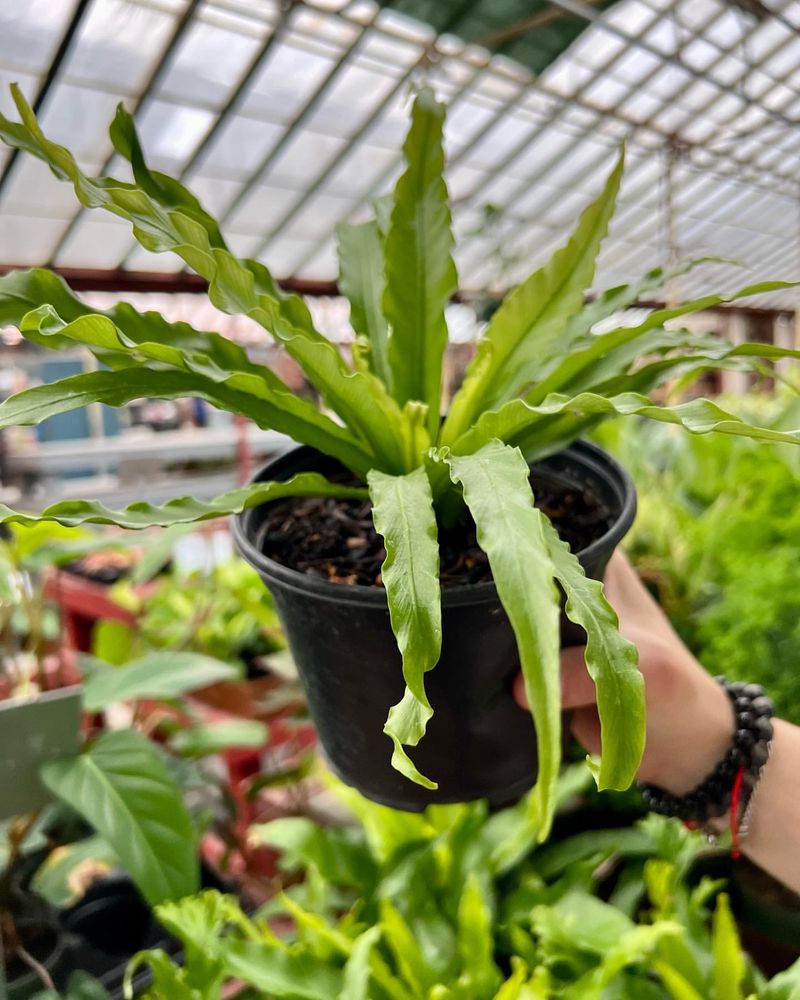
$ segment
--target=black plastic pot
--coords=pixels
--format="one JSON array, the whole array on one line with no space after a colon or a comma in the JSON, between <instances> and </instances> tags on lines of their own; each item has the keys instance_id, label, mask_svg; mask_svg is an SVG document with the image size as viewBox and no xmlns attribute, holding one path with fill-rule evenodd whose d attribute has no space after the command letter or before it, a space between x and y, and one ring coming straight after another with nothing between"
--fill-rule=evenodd
<instances>
[{"instance_id":1,"label":"black plastic pot","mask_svg":"<svg viewBox=\"0 0 800 1000\"><path fill-rule=\"evenodd\" d=\"M493 584L486 583L449 589L442 594L443 645L439 664L426 677L426 689L435 712L423 741L411 753L420 771L438 782L438 791L429 791L407 780L390 766L391 743L382 731L388 710L403 694L401 661L391 629L385 592L378 588L337 584L316 579L269 559L259 544L265 509L263 505L245 511L234 520L234 539L241 554L255 567L272 594L298 670L328 763L336 775L371 799L398 809L418 811L433 803L445 803L487 798L496 807L513 801L533 785L537 771L535 735L530 716L515 704L511 687L519 668L514 636ZM599 580L613 551L633 522L636 504L634 487L624 470L597 446L580 442L534 466L535 476L569 487L587 488L600 497L614 514L613 527L578 554L587 573ZM285 480L301 471L318 471L329 475L339 464L308 447L298 447L269 463L256 475L256 481ZM564 619L561 632L564 645L581 642L581 632Z\"/></svg>"},{"instance_id":2,"label":"black plastic pot","mask_svg":"<svg viewBox=\"0 0 800 1000\"><path fill-rule=\"evenodd\" d=\"M35 894L31 893L24 896L20 908L14 915L14 925L26 948L52 978L57 978L65 965L66 941L54 911L45 900ZM38 994L45 988L40 974L17 958L12 960L10 966L5 969L7 1000L25 1000ZM0 953L0 963L4 959Z\"/></svg>"}]
</instances>

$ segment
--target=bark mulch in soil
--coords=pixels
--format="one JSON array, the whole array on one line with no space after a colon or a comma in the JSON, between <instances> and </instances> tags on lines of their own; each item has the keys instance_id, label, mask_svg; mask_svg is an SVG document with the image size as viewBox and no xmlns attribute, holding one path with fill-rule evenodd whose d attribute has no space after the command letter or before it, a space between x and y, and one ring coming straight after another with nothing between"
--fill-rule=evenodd
<instances>
[{"instance_id":1,"label":"bark mulch in soil","mask_svg":"<svg viewBox=\"0 0 800 1000\"><path fill-rule=\"evenodd\" d=\"M283 499L267 505L258 544L266 555L282 564L320 579L349 585L381 586L381 567L385 554L382 538L374 530L370 502L313 497ZM588 489L565 489L564 485L533 475L531 479L537 506L547 514L563 539L577 552L607 531L614 517L602 500ZM439 532L442 588L492 581L492 576L486 555L477 545L474 524L468 515L454 529Z\"/></svg>"}]
</instances>

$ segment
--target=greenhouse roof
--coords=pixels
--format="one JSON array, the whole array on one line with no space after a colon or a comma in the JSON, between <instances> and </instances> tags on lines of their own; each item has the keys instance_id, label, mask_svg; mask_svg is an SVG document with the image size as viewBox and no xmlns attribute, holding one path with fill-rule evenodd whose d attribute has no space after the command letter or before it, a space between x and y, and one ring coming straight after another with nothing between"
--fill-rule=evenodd
<instances>
[{"instance_id":1,"label":"greenhouse roof","mask_svg":"<svg viewBox=\"0 0 800 1000\"><path fill-rule=\"evenodd\" d=\"M462 288L503 288L555 248L610 167L621 139L628 139L628 164L618 214L602 254L598 286L624 282L667 260L709 254L736 259L747 267L713 264L701 280L730 290L756 277L800 279L800 128L800 4L794 0L621 0L613 4L583 0L350 0L9 0L0 7L0 110L11 113L7 84L15 79L36 106L49 136L72 147L84 169L126 175L120 160L113 157L106 129L119 100L134 111L151 164L184 178L222 223L236 253L262 258L279 277L329 283L336 275L332 228L390 187L398 173L411 84L427 78L451 105L446 134ZM126 223L77 207L73 193L35 160L0 151L0 265L52 265L70 272L179 272L178 259L137 249ZM790 291L758 297L756 305L794 310L797 295ZM691 295L698 279L684 278L678 291Z\"/></svg>"}]
</instances>

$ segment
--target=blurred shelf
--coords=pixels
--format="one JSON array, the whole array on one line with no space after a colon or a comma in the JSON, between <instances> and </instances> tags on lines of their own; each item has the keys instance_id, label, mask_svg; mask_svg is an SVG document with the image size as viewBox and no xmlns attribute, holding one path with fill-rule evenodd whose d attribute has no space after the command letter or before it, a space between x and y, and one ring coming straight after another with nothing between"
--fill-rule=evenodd
<instances>
[{"instance_id":1,"label":"blurred shelf","mask_svg":"<svg viewBox=\"0 0 800 1000\"><path fill-rule=\"evenodd\" d=\"M151 461L165 465L180 462L223 460L235 460L240 431L236 426L217 428L203 428L158 432L139 430L126 432L118 436L37 443L11 451L7 461L9 471L15 475L22 474L50 476L73 471L77 468L104 471L124 463ZM252 457L263 457L286 449L292 444L291 439L280 433L248 427L247 445Z\"/></svg>"}]
</instances>

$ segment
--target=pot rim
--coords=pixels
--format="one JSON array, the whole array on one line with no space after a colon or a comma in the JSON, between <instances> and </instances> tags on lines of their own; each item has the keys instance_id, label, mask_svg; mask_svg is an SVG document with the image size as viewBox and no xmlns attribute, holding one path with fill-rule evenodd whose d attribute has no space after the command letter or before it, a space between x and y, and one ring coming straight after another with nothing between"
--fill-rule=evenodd
<instances>
[{"instance_id":1,"label":"pot rim","mask_svg":"<svg viewBox=\"0 0 800 1000\"><path fill-rule=\"evenodd\" d=\"M236 550L265 577L268 587L273 579L283 588L339 603L387 607L386 591L382 588L338 583L317 579L270 558L252 542L248 528L253 512L263 505L256 505L232 517L232 534ZM627 471L610 455L596 444L583 440L577 440L549 457L564 455L574 458L578 467L598 472L615 487L621 501L621 509L609 529L578 553L582 561L588 562L605 549L613 551L632 525L637 505L635 487ZM494 581L451 587L442 591L442 607L497 601L497 590ZM252 477L252 483L270 478L266 473L276 464L302 451L310 455L322 453L311 447L301 445L290 449L271 459Z\"/></svg>"}]
</instances>

